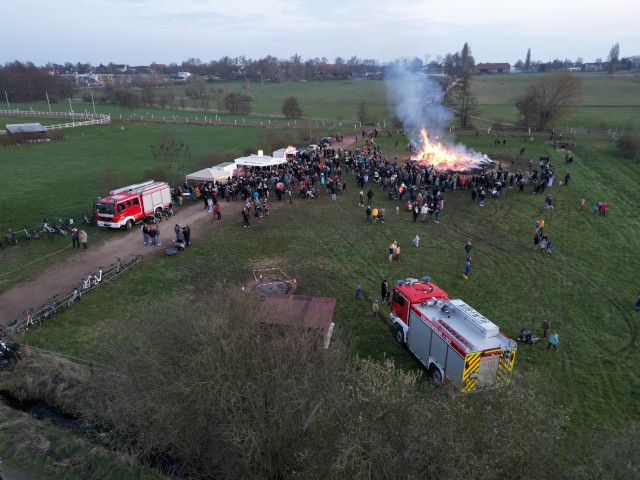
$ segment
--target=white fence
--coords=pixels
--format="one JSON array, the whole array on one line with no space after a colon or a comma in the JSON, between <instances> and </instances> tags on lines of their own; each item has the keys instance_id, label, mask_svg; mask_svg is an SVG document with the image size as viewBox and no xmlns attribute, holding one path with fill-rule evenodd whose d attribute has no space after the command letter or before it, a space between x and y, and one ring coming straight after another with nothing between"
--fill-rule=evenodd
<instances>
[{"instance_id":1,"label":"white fence","mask_svg":"<svg viewBox=\"0 0 640 480\"><path fill-rule=\"evenodd\" d=\"M111 119L110 115L100 114L64 112L20 111L22 110L0 110L0 115L30 116L39 117L54 118L58 117L71 118L71 122L61 124L46 126L45 128L48 130L86 126L109 123Z\"/></svg>"}]
</instances>

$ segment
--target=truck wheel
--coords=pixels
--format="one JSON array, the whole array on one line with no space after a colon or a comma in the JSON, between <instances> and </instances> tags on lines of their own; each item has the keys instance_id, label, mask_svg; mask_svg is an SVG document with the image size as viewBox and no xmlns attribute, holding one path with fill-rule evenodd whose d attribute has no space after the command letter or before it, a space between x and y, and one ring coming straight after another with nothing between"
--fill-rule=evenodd
<instances>
[{"instance_id":1,"label":"truck wheel","mask_svg":"<svg viewBox=\"0 0 640 480\"><path fill-rule=\"evenodd\" d=\"M130 219L126 221L125 228L128 231L130 231L132 228L133 223Z\"/></svg>"},{"instance_id":2,"label":"truck wheel","mask_svg":"<svg viewBox=\"0 0 640 480\"><path fill-rule=\"evenodd\" d=\"M436 366L432 365L429 370L434 382L438 385L440 385L443 383L443 379L441 370Z\"/></svg>"},{"instance_id":3,"label":"truck wheel","mask_svg":"<svg viewBox=\"0 0 640 480\"><path fill-rule=\"evenodd\" d=\"M396 326L394 330L395 334L395 337L398 343L403 346L405 345L404 332L401 326L397 325Z\"/></svg>"}]
</instances>

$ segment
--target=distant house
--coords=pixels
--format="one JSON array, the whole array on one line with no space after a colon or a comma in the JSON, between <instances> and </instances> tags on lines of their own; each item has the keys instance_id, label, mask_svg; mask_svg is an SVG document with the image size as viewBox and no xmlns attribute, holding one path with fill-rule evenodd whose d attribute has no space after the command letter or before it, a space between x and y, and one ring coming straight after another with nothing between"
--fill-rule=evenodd
<instances>
[{"instance_id":1,"label":"distant house","mask_svg":"<svg viewBox=\"0 0 640 480\"><path fill-rule=\"evenodd\" d=\"M21 142L34 142L45 141L47 140L46 133L47 131L45 127L39 123L27 123L23 124L7 124L6 127L7 136L16 138Z\"/></svg>"},{"instance_id":2,"label":"distant house","mask_svg":"<svg viewBox=\"0 0 640 480\"><path fill-rule=\"evenodd\" d=\"M511 65L508 63L481 63L476 65L476 74L488 74L509 73L511 69Z\"/></svg>"}]
</instances>

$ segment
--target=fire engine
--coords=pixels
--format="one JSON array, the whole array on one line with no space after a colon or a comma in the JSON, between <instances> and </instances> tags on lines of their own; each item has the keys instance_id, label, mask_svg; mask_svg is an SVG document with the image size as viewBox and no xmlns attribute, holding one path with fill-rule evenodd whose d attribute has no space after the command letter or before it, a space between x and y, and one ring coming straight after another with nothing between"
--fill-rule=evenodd
<instances>
[{"instance_id":1,"label":"fire engine","mask_svg":"<svg viewBox=\"0 0 640 480\"><path fill-rule=\"evenodd\" d=\"M157 211L171 208L171 197L170 188L167 183L150 180L139 184L135 184L110 191L108 196L104 198L98 198L96 205L96 221L98 226L114 228L122 228L131 229L133 224L153 215Z\"/></svg>"},{"instance_id":2,"label":"fire engine","mask_svg":"<svg viewBox=\"0 0 640 480\"><path fill-rule=\"evenodd\" d=\"M452 386L464 392L468 392L482 387L509 383L513 368L517 346L516 342L503 334L496 325L463 301L458 299L449 299L448 294L430 281L430 277L424 277L421 281L413 278L398 281L394 287L390 318L393 324L396 339L401 345L406 346L429 371L435 382Z\"/></svg>"}]
</instances>

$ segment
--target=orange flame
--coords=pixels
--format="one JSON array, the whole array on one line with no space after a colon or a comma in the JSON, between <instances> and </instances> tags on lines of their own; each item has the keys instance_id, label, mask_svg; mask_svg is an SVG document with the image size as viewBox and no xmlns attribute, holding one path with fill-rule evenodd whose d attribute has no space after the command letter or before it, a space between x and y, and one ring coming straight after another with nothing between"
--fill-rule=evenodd
<instances>
[{"instance_id":1,"label":"orange flame","mask_svg":"<svg viewBox=\"0 0 640 480\"><path fill-rule=\"evenodd\" d=\"M443 144L438 141L438 137L435 139L437 143L431 142L425 129L421 130L422 143L421 150L411 157L412 160L430 165L439 170L465 171L469 168L469 164L475 163L472 159L464 156L449 149Z\"/></svg>"}]
</instances>

